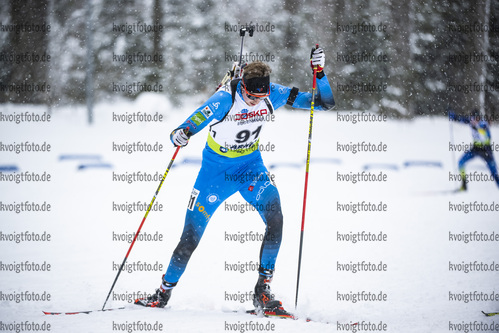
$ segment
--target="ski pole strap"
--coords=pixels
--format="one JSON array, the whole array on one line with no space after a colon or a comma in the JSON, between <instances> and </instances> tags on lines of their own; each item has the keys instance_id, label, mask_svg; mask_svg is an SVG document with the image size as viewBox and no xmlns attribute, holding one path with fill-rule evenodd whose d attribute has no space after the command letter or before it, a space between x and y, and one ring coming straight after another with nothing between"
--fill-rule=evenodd
<instances>
[{"instance_id":1,"label":"ski pole strap","mask_svg":"<svg viewBox=\"0 0 499 333\"><path fill-rule=\"evenodd\" d=\"M209 132L207 140L207 145L215 152L222 156L233 158L248 155L252 153L257 150L258 150L259 144L259 140L254 143L251 147L242 149L232 150L226 147L219 144L215 141Z\"/></svg>"},{"instance_id":2,"label":"ski pole strap","mask_svg":"<svg viewBox=\"0 0 499 333\"><path fill-rule=\"evenodd\" d=\"M291 90L290 94L287 100L287 102L286 104L291 106L293 105L296 98L298 94L299 88L295 87L294 86Z\"/></svg>"}]
</instances>

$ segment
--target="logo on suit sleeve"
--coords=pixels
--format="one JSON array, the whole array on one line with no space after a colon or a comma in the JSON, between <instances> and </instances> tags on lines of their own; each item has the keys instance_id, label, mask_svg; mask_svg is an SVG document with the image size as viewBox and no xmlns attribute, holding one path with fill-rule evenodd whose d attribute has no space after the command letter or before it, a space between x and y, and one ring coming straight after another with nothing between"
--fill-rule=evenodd
<instances>
[{"instance_id":1,"label":"logo on suit sleeve","mask_svg":"<svg viewBox=\"0 0 499 333\"><path fill-rule=\"evenodd\" d=\"M201 111L205 117L206 118L210 118L213 113L209 107L207 106L205 106Z\"/></svg>"},{"instance_id":2,"label":"logo on suit sleeve","mask_svg":"<svg viewBox=\"0 0 499 333\"><path fill-rule=\"evenodd\" d=\"M198 126L205 121L206 121L206 118L202 112L198 112L191 117L191 118L194 123Z\"/></svg>"}]
</instances>

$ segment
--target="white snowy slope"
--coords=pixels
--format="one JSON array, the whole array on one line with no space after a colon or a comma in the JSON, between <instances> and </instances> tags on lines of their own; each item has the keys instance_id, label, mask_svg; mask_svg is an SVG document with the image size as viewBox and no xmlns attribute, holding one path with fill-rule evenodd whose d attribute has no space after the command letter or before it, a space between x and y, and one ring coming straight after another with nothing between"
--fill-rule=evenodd
<instances>
[{"instance_id":1,"label":"white snowy slope","mask_svg":"<svg viewBox=\"0 0 499 333\"><path fill-rule=\"evenodd\" d=\"M4 145L24 142L49 143L51 152L0 152L0 166L17 165L20 173L51 174L51 182L16 182L4 177L12 173L2 172L0 196L0 332L30 327L53 332L274 332L340 332L345 331L430 332L466 331L479 326L496 332L499 318L482 316L481 311L499 311L498 288L499 241L451 241L451 237L461 237L470 233L499 234L499 190L493 182L471 182L467 193L452 194L445 191L457 188L460 183L449 181L449 172L456 173L453 163L463 153L448 151L451 129L456 143L469 143L471 136L468 126L450 123L444 118L428 118L411 121L360 122L344 121L334 112L315 112L298 309L294 310L309 113L278 109L275 120L264 128L261 144L275 144L274 152L263 152L264 159L279 188L285 222L283 239L272 288L287 308L303 318L309 316L317 322L261 318L231 311L253 308L244 296L253 289L257 276L253 270L258 260L260 241L232 241L250 232L264 234L264 225L256 212L230 211L235 204L243 204L241 195L233 195L213 216L201 242L173 294L168 309L139 308L131 303L136 293L151 293L157 288L182 231L187 202L198 171L207 131L194 136L187 147L181 150L157 197L158 209L149 214L142 231L151 235L162 235L162 241L137 242L128 259L129 264L150 267L151 271L123 271L106 308L126 306L124 310L67 316L44 316L42 311L100 310L130 243L116 240L136 232L145 211L126 212L113 210L118 204L150 203L159 181L131 182L116 181L116 175L138 172L163 175L174 151L168 134L191 113L195 105L177 110L166 102L144 97L136 103L126 102L97 105L93 126L87 125L84 107L54 109L50 123L0 122L0 140ZM140 142L163 145L162 152L113 152L113 144ZM140 112L153 115L157 112L164 116L163 122L113 122L113 114L136 114ZM385 152L340 152L337 145L362 142L387 145ZM8 207L25 201L52 205L49 212L11 212ZM339 208L365 201L367 205L385 205L385 211L351 213ZM13 241L11 237L25 232L51 235L50 242ZM44 113L39 107L2 105L2 114ZM25 262L51 265L50 271L11 271L14 266ZM363 172L387 177L385 182L342 181ZM384 236L386 241L345 241L361 232ZM468 171L487 174L483 160L472 160L468 166ZM369 266L384 266L384 271L350 271L359 262ZM97 155L96 159L59 159L67 155ZM495 204L496 211L475 211L484 204ZM465 208L470 202L474 211L451 211L451 207ZM25 300L35 293L35 298L50 295L50 300ZM342 111L340 115L359 115L360 111ZM492 127L493 141L499 137L498 127ZM249 268L249 272L233 271L233 267ZM474 263L468 273L461 271L470 263ZM78 169L90 163L95 167ZM361 326L346 325L356 322Z\"/></svg>"}]
</instances>

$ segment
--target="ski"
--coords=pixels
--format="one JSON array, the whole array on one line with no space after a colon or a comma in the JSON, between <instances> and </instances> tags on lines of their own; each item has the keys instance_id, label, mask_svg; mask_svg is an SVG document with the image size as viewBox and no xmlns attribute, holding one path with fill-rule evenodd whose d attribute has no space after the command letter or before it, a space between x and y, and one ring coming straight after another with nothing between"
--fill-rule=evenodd
<instances>
[{"instance_id":1,"label":"ski","mask_svg":"<svg viewBox=\"0 0 499 333\"><path fill-rule=\"evenodd\" d=\"M278 308L262 310L253 309L251 310L247 310L246 313L253 315L257 315L261 314L266 317L274 317L286 319L291 319L295 320L299 319L292 314L288 312L281 307Z\"/></svg>"},{"instance_id":2,"label":"ski","mask_svg":"<svg viewBox=\"0 0 499 333\"><path fill-rule=\"evenodd\" d=\"M250 310L246 310L247 315L248 314L255 315L261 315L265 317L272 318L279 318L284 319L299 320L300 318L293 314L285 310L281 307L280 308L270 309L265 310L263 311L255 309ZM313 322L325 324L333 324L332 322L315 320L309 317L305 318L306 323L307 322ZM355 326L359 323L355 322L357 323L352 323L351 326ZM236 312L240 312L238 311L233 311Z\"/></svg>"},{"instance_id":3,"label":"ski","mask_svg":"<svg viewBox=\"0 0 499 333\"><path fill-rule=\"evenodd\" d=\"M492 312L488 313L483 311L481 312L486 316L490 317L491 316L499 315L499 312Z\"/></svg>"},{"instance_id":4,"label":"ski","mask_svg":"<svg viewBox=\"0 0 499 333\"><path fill-rule=\"evenodd\" d=\"M101 312L118 310L125 309L125 307L121 307L117 308L104 309L96 310L79 311L71 312L53 312L41 311L46 315L70 315L85 314L89 314L93 312Z\"/></svg>"}]
</instances>

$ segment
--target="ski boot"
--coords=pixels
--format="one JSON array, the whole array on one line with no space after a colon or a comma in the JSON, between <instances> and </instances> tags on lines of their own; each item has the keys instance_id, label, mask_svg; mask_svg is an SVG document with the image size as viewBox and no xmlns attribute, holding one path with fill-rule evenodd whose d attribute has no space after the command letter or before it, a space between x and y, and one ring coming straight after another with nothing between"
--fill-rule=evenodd
<instances>
[{"instance_id":1,"label":"ski boot","mask_svg":"<svg viewBox=\"0 0 499 333\"><path fill-rule=\"evenodd\" d=\"M141 305L147 307L151 307L164 308L167 304L171 296L172 289L177 283L169 283L163 280L163 282L159 289L157 289L155 293L147 297L138 299L135 300L134 304Z\"/></svg>"},{"instance_id":2,"label":"ski boot","mask_svg":"<svg viewBox=\"0 0 499 333\"><path fill-rule=\"evenodd\" d=\"M276 300L274 295L271 291L270 284L272 280L273 271L267 270L258 270L260 271L258 280L255 286L255 292L253 302L254 305L257 310L271 310L277 308L282 307L282 303L280 301Z\"/></svg>"},{"instance_id":3,"label":"ski boot","mask_svg":"<svg viewBox=\"0 0 499 333\"><path fill-rule=\"evenodd\" d=\"M272 294L270 287L270 283L272 279L273 271L260 269L259 277L257 283L255 287L255 292L254 296L253 303L255 307L254 314L260 314L266 317L272 317L287 318L296 319L293 314L285 310L283 306L281 301L275 299L274 294Z\"/></svg>"}]
</instances>

